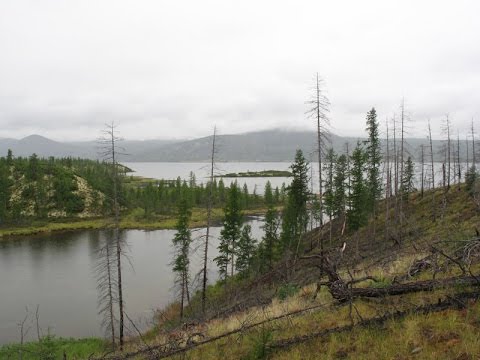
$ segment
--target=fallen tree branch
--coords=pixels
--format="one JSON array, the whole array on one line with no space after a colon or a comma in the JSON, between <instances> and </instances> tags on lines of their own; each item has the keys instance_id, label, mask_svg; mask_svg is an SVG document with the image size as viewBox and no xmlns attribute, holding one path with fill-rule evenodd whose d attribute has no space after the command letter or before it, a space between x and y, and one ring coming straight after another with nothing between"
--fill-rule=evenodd
<instances>
[{"instance_id":1,"label":"fallen tree branch","mask_svg":"<svg viewBox=\"0 0 480 360\"><path fill-rule=\"evenodd\" d=\"M267 348L271 350L277 350L282 349L317 338L328 337L330 334L346 332L353 330L356 326L361 327L376 326L381 325L390 320L397 320L405 317L411 314L427 314L442 311L453 308L461 309L465 307L465 303L460 300L465 299L473 299L478 300L479 296L478 292L468 293L460 294L454 297L449 296L442 301L434 304L430 304L404 311L397 311L393 313L388 313L382 316L364 320L354 325L348 325L327 329L320 330L306 335L297 336L292 338L279 340L268 345Z\"/></svg>"},{"instance_id":2,"label":"fallen tree branch","mask_svg":"<svg viewBox=\"0 0 480 360\"><path fill-rule=\"evenodd\" d=\"M439 288L458 286L468 286L479 285L477 277L471 276L460 276L437 280L428 280L412 282L400 284L395 284L381 288L348 288L347 284L341 279L327 285L332 296L337 300L342 301L346 301L351 297L355 298L362 297L373 298L378 297L382 297L390 295L401 295L415 292L426 291L432 291Z\"/></svg>"},{"instance_id":3,"label":"fallen tree branch","mask_svg":"<svg viewBox=\"0 0 480 360\"><path fill-rule=\"evenodd\" d=\"M160 351L168 344L163 344L151 346L147 349L143 349L133 352L105 357L99 359L118 360L122 360L131 358L154 351L156 352L154 359L160 359L169 357L178 354L186 352L195 348L221 339L265 324L274 321L287 317L294 316L309 311L325 307L331 304L319 304L306 308L297 310L261 321L257 323L242 326L234 330L203 340L194 343L188 344L184 347L164 352Z\"/></svg>"}]
</instances>

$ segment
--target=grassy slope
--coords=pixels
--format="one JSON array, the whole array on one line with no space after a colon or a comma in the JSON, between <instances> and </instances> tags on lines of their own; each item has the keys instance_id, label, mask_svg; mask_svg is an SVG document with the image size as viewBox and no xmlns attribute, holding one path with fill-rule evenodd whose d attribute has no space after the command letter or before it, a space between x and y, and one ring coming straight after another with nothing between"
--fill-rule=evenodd
<instances>
[{"instance_id":1,"label":"grassy slope","mask_svg":"<svg viewBox=\"0 0 480 360\"><path fill-rule=\"evenodd\" d=\"M23 345L16 344L0 346L0 359L20 359L20 353L22 356L23 360L36 360L44 358L49 359L63 359L63 353L67 354L67 359L87 359L92 353L101 354L105 349L105 344L103 340L95 338L77 339L55 338L45 338L41 343L37 342L30 342Z\"/></svg>"},{"instance_id":2,"label":"grassy slope","mask_svg":"<svg viewBox=\"0 0 480 360\"><path fill-rule=\"evenodd\" d=\"M330 359L339 358L362 359L475 359L480 357L480 340L477 335L480 328L480 304L473 302L464 310L447 310L426 315L412 314L398 321L389 320L384 325L366 328L356 328L352 331L335 334L301 343L282 350L270 350L269 346L281 340L310 334L317 331L359 322L360 318L366 319L400 310L408 310L426 304L432 304L458 292L472 289L452 288L370 300L355 299L351 312L349 306L335 303L325 288L313 300L314 283L319 272L306 261L297 271L292 281L299 290L293 295L282 301L278 300L279 289L285 288L281 279L272 274L263 277L263 281L251 281L228 289L229 295L223 294L216 286L216 308L245 305L246 310L236 311L227 316L212 319L202 329L207 338L263 321L292 311L310 308L314 309L269 322L197 348L188 352L185 359L216 359L220 358L239 359ZM356 286L383 286L391 284L395 278L405 274L414 260L428 255L432 244L451 254L458 243L453 241L471 238L480 224L480 215L474 203L461 188L453 187L446 195L446 210L436 209L437 220L433 223L431 215L432 193L427 193L422 200L419 194L414 194L405 208L406 216L401 227L391 225L390 235L385 239L385 203L380 204L377 219L355 233L341 236L341 224L334 224L332 242L329 246L334 248L347 241L347 249L338 269L344 278L348 279L347 268L358 277L367 274L383 279L380 285L367 281ZM437 279L460 274L458 267L439 256L438 265L444 270L436 275ZM258 298L273 298L267 305L251 307L247 300L252 292ZM167 335L153 331L150 335L154 343L166 343ZM406 281L432 278L432 269ZM442 190L435 192L437 204L443 204ZM329 225L322 230L322 235L328 244L329 238ZM477 263L473 268L476 274L480 269ZM310 241L307 236L305 247L309 247Z\"/></svg>"}]
</instances>

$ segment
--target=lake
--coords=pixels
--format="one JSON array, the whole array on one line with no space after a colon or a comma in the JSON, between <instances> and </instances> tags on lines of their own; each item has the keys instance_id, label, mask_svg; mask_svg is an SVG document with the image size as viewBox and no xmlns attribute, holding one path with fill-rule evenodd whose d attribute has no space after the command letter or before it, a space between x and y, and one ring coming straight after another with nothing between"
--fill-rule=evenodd
<instances>
[{"instance_id":1,"label":"lake","mask_svg":"<svg viewBox=\"0 0 480 360\"><path fill-rule=\"evenodd\" d=\"M209 179L210 169L210 164L206 163L185 163L163 162L128 162L123 164L135 171L133 175L159 179L176 179L177 177L188 180L191 172L196 175L197 183L205 183ZM217 162L214 173L216 176L234 172L258 171L267 170L289 170L291 163L283 162ZM282 177L274 177L270 178L262 177L255 177L253 178L222 178L226 185L235 180L242 186L246 183L250 193L254 191L258 194L262 195L267 181L271 182L274 189L277 185L280 189L284 182L287 187L290 183L292 178ZM318 163L309 163L309 186L314 192L318 193ZM421 165L418 163L414 163L415 171L414 185L419 189L421 180ZM442 176L442 163L434 163L434 168L437 186L441 184ZM426 181L425 186L429 187L430 167L427 163L424 168ZM380 170L383 178L385 179L385 167L383 163ZM462 174L466 172L466 164L461 162ZM453 180L453 170L451 174ZM325 171L322 172L325 177Z\"/></svg>"},{"instance_id":2,"label":"lake","mask_svg":"<svg viewBox=\"0 0 480 360\"><path fill-rule=\"evenodd\" d=\"M198 184L207 182L210 175L210 163L183 163L165 162L161 163L155 162L125 162L124 165L135 171L132 175L160 179L168 179L172 180L178 177L188 180L191 172L195 174ZM220 176L229 173L234 173L250 171L275 170L288 170L291 163L281 162L219 162L215 164L214 176ZM289 184L292 178L282 177L273 177L269 178L259 177L247 178L223 178L224 183L228 185L233 181L237 180L240 186L247 184L250 194L255 190L257 194L263 194L266 183L270 181L273 187L277 187L281 188L282 183ZM318 179L318 176L314 177L314 179Z\"/></svg>"},{"instance_id":3,"label":"lake","mask_svg":"<svg viewBox=\"0 0 480 360\"><path fill-rule=\"evenodd\" d=\"M97 295L94 269L98 256L98 250L106 235L105 231L99 230L82 231L47 234L0 241L0 282L1 286L0 303L0 344L19 341L20 332L18 324L25 316L27 307L30 314L28 324L31 328L28 334L29 339L36 339L35 321L35 308L39 304L40 325L46 335L48 327L56 336L73 337L104 336L97 311ZM123 280L127 314L143 328L147 327L152 319L153 310L160 308L173 301L173 275L170 264L172 257L171 241L174 235L175 230L156 230L152 231L126 230L121 233L128 244L128 252L133 268L124 260ZM211 232L212 236L209 257L209 282L217 279L216 265L211 261L218 254L217 249L220 227L214 227ZM247 221L252 227L252 235L259 240L263 234L261 218L254 218ZM192 258L192 274L196 274L201 268L201 253L193 253ZM204 229L197 229L192 232L192 238L197 238L204 233Z\"/></svg>"}]
</instances>

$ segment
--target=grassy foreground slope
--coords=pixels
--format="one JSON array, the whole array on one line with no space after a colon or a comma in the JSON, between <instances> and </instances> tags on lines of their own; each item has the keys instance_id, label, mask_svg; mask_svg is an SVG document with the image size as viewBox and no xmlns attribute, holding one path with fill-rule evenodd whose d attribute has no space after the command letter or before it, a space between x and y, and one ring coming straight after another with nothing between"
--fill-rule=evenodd
<instances>
[{"instance_id":1,"label":"grassy foreground slope","mask_svg":"<svg viewBox=\"0 0 480 360\"><path fill-rule=\"evenodd\" d=\"M234 359L442 359L476 359L480 357L480 305L477 301L480 294L479 284L475 280L480 271L479 258L480 241L478 235L480 216L478 205L465 190L463 185L455 185L447 192L441 189L421 195L415 192L403 205L402 219L395 200L389 202L389 218L386 217L386 202L379 204L377 216L357 232L342 234L343 222L341 218L332 222L330 241L330 223L309 233L304 239L302 256L289 276L285 275L285 264L281 262L269 272L253 279L235 281L225 286L216 285L210 288L209 320L203 323L195 321L199 316L194 297L190 310L190 319L183 326L175 322L175 305L160 313L157 327L148 334L148 347L138 339L132 339L126 353L115 358ZM335 298L327 275L320 279L318 242L320 235L326 243L329 263L336 265L336 273L352 294L358 288L384 292L381 296L362 296ZM409 288L406 292L393 295L388 291ZM324 283L317 294L318 281ZM345 241L346 247L343 253L339 250ZM473 281L463 282L466 277ZM350 279L365 280L356 282Z\"/></svg>"}]
</instances>

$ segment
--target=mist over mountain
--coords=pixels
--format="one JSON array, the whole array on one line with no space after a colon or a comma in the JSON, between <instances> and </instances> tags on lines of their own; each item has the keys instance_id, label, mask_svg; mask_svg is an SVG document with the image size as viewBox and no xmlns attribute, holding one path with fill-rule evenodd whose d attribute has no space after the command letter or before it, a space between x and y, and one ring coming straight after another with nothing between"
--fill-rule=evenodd
<instances>
[{"instance_id":1,"label":"mist over mountain","mask_svg":"<svg viewBox=\"0 0 480 360\"><path fill-rule=\"evenodd\" d=\"M292 161L296 150L300 148L308 159L316 160L316 133L312 131L296 131L275 129L271 130L229 135L217 135L217 161L242 161L246 162L263 161ZM140 162L169 162L208 161L211 154L212 135L191 140L126 140L119 143L119 152L124 153L118 157L121 161ZM34 153L41 157L76 157L94 159L100 159L101 147L97 141L73 142L63 142L55 141L39 135L31 135L20 140L7 138L0 139L0 154L5 155L10 148L15 156L29 156ZM347 143L350 150L354 148L358 141L363 142L364 138L343 137L331 134L331 145L337 153L345 153ZM428 145L428 139L411 138L407 140L406 150L414 159L418 159L421 145ZM441 149L445 143L440 140L434 140L433 144L436 161L441 160ZM461 141L460 157L465 158L465 141ZM424 151L429 154L429 147Z\"/></svg>"}]
</instances>

